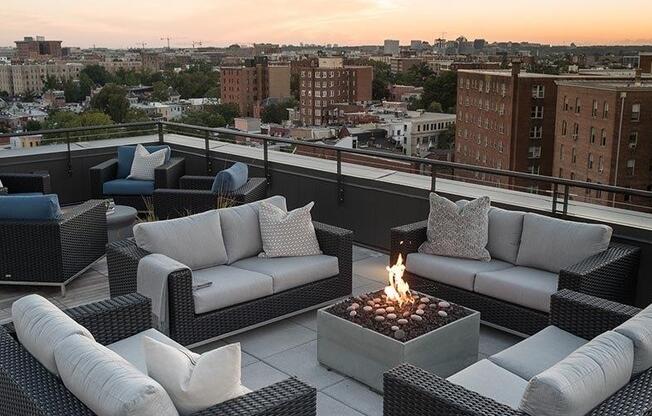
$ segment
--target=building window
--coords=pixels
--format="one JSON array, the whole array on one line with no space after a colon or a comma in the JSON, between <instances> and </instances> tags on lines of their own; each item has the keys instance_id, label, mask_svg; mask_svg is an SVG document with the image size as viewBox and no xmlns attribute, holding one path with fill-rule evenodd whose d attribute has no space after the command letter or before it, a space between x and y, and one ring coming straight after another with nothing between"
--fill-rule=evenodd
<instances>
[{"instance_id":1,"label":"building window","mask_svg":"<svg viewBox=\"0 0 652 416\"><path fill-rule=\"evenodd\" d=\"M557 175L561 178L563 178L563 168L560 167L559 170L559 175Z\"/></svg>"},{"instance_id":2,"label":"building window","mask_svg":"<svg viewBox=\"0 0 652 416\"><path fill-rule=\"evenodd\" d=\"M533 159L537 159L541 157L541 147L539 146L530 146L528 150L528 158Z\"/></svg>"},{"instance_id":3,"label":"building window","mask_svg":"<svg viewBox=\"0 0 652 416\"><path fill-rule=\"evenodd\" d=\"M633 150L635 150L637 146L638 142L638 132L631 132L629 136L629 148Z\"/></svg>"},{"instance_id":4,"label":"building window","mask_svg":"<svg viewBox=\"0 0 652 416\"><path fill-rule=\"evenodd\" d=\"M532 109L531 114L531 118L534 119L541 119L543 118L544 108L543 106L533 106Z\"/></svg>"},{"instance_id":5,"label":"building window","mask_svg":"<svg viewBox=\"0 0 652 416\"><path fill-rule=\"evenodd\" d=\"M560 144L559 151L559 160L562 161L564 160L564 145L562 144Z\"/></svg>"},{"instance_id":6,"label":"building window","mask_svg":"<svg viewBox=\"0 0 652 416\"><path fill-rule=\"evenodd\" d=\"M634 121L639 121L640 119L640 112L641 108L640 104L633 104L632 107L631 120Z\"/></svg>"},{"instance_id":7,"label":"building window","mask_svg":"<svg viewBox=\"0 0 652 416\"><path fill-rule=\"evenodd\" d=\"M603 118L606 119L608 118L609 114L609 103L605 102L604 101L603 110Z\"/></svg>"},{"instance_id":8,"label":"building window","mask_svg":"<svg viewBox=\"0 0 652 416\"><path fill-rule=\"evenodd\" d=\"M542 126L532 126L530 130L530 138L533 139L541 139L542 137Z\"/></svg>"},{"instance_id":9,"label":"building window","mask_svg":"<svg viewBox=\"0 0 652 416\"><path fill-rule=\"evenodd\" d=\"M596 138L596 131L595 127L591 127L590 130L590 142L591 144L595 144Z\"/></svg>"},{"instance_id":10,"label":"building window","mask_svg":"<svg viewBox=\"0 0 652 416\"><path fill-rule=\"evenodd\" d=\"M602 173L604 170L604 161L603 156L599 156L598 165L598 169L599 173Z\"/></svg>"},{"instance_id":11,"label":"building window","mask_svg":"<svg viewBox=\"0 0 652 416\"><path fill-rule=\"evenodd\" d=\"M581 111L581 101L579 97L577 97L575 103L575 113L578 113L578 115Z\"/></svg>"},{"instance_id":12,"label":"building window","mask_svg":"<svg viewBox=\"0 0 652 416\"><path fill-rule=\"evenodd\" d=\"M562 121L561 130L561 135L565 137L567 134L567 121L565 120Z\"/></svg>"},{"instance_id":13,"label":"building window","mask_svg":"<svg viewBox=\"0 0 652 416\"><path fill-rule=\"evenodd\" d=\"M533 85L532 88L532 97L535 98L544 98L545 96L545 86L541 85Z\"/></svg>"},{"instance_id":14,"label":"building window","mask_svg":"<svg viewBox=\"0 0 652 416\"><path fill-rule=\"evenodd\" d=\"M593 100L592 111L592 117L596 118L598 114L598 102L597 100Z\"/></svg>"},{"instance_id":15,"label":"building window","mask_svg":"<svg viewBox=\"0 0 652 416\"><path fill-rule=\"evenodd\" d=\"M593 162L594 164L593 156L590 152L588 155L588 169L593 169Z\"/></svg>"},{"instance_id":16,"label":"building window","mask_svg":"<svg viewBox=\"0 0 652 416\"><path fill-rule=\"evenodd\" d=\"M629 159L626 164L627 174L629 176L634 176L635 174L635 159Z\"/></svg>"},{"instance_id":17,"label":"building window","mask_svg":"<svg viewBox=\"0 0 652 416\"><path fill-rule=\"evenodd\" d=\"M605 129L601 129L601 146L606 146L607 136L606 130Z\"/></svg>"},{"instance_id":18,"label":"building window","mask_svg":"<svg viewBox=\"0 0 652 416\"><path fill-rule=\"evenodd\" d=\"M568 111L569 109L569 100L567 96L564 96L563 103L563 109L564 111Z\"/></svg>"},{"instance_id":19,"label":"building window","mask_svg":"<svg viewBox=\"0 0 652 416\"><path fill-rule=\"evenodd\" d=\"M577 157L577 152L575 147L572 148L571 162L574 164L576 163Z\"/></svg>"},{"instance_id":20,"label":"building window","mask_svg":"<svg viewBox=\"0 0 652 416\"><path fill-rule=\"evenodd\" d=\"M574 123L572 137L573 140L577 140L579 135L579 125L578 123Z\"/></svg>"}]
</instances>

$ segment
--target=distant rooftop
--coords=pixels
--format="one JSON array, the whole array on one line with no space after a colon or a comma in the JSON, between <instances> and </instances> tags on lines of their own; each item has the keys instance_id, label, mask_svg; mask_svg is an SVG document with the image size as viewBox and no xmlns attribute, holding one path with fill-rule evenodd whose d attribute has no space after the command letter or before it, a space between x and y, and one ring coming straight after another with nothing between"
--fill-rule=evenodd
<instances>
[{"instance_id":1,"label":"distant rooftop","mask_svg":"<svg viewBox=\"0 0 652 416\"><path fill-rule=\"evenodd\" d=\"M652 91L652 81L644 81L637 83L632 80L624 81L603 81L603 82L594 80L586 81L577 80L573 81L557 81L558 85L582 87L594 89L618 91L626 90L631 91Z\"/></svg>"}]
</instances>

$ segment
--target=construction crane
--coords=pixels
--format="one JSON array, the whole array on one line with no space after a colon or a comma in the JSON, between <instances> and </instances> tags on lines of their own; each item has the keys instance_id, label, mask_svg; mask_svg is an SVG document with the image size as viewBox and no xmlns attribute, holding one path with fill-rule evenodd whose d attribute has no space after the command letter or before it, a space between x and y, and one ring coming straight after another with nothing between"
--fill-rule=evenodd
<instances>
[{"instance_id":1,"label":"construction crane","mask_svg":"<svg viewBox=\"0 0 652 416\"><path fill-rule=\"evenodd\" d=\"M167 49L170 50L170 37L163 37L159 40L166 40L167 42Z\"/></svg>"},{"instance_id":2,"label":"construction crane","mask_svg":"<svg viewBox=\"0 0 652 416\"><path fill-rule=\"evenodd\" d=\"M201 42L203 41L192 41L192 44L193 50L197 44L200 48L201 47L203 43Z\"/></svg>"},{"instance_id":3,"label":"construction crane","mask_svg":"<svg viewBox=\"0 0 652 416\"><path fill-rule=\"evenodd\" d=\"M137 44L140 45L142 50L145 50L145 46L148 44L145 42L141 42Z\"/></svg>"}]
</instances>

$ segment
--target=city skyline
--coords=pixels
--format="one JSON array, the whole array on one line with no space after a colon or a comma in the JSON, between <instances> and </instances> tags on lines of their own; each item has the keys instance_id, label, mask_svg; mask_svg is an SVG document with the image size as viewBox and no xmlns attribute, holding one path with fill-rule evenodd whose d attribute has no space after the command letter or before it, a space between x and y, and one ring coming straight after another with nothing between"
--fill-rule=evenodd
<instances>
[{"instance_id":1,"label":"city skyline","mask_svg":"<svg viewBox=\"0 0 652 416\"><path fill-rule=\"evenodd\" d=\"M160 2L149 0L134 2L115 0L111 2L97 2L91 7L74 0L65 0L55 3L43 0L5 0L3 7L3 26L0 30L0 46L13 46L13 42L31 34L64 41L64 45L86 47L96 46L119 48L137 47L144 41L149 48L163 47L168 43L160 38L169 36L172 47L189 47L200 40L204 46L226 46L233 43L271 42L285 44L309 43L350 45L379 44L386 38L398 39L406 45L412 38L431 42L445 33L444 37L452 40L463 34L469 39L484 38L490 41L526 41L550 44L652 44L652 32L646 19L652 12L652 2L641 0L624 0L615 7L613 3L603 4L582 0L570 4L559 0L551 0L544 5L531 1L513 2L506 0L496 0L490 7L478 0L441 4L425 0L364 0L336 1L310 0L299 3L289 0L250 1L246 2L229 1L188 0L180 4L168 4L162 7Z\"/></svg>"}]
</instances>

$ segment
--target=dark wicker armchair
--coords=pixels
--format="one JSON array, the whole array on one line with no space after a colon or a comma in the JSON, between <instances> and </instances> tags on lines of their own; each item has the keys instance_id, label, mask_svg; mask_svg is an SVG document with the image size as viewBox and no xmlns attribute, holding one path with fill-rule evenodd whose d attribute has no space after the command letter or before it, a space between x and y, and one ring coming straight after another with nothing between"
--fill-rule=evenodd
<instances>
[{"instance_id":1,"label":"dark wicker armchair","mask_svg":"<svg viewBox=\"0 0 652 416\"><path fill-rule=\"evenodd\" d=\"M39 193L48 194L52 192L50 175L47 173L0 173L0 181L3 185L3 188L0 188L0 194L33 193Z\"/></svg>"},{"instance_id":2,"label":"dark wicker armchair","mask_svg":"<svg viewBox=\"0 0 652 416\"><path fill-rule=\"evenodd\" d=\"M197 176L182 176L179 181L179 189L155 189L153 198L154 210L157 219L170 219L204 212L212 209L219 208L220 198L223 198L225 203L233 205L239 205L257 201L266 198L267 181L263 178L250 178L246 184L232 192L224 195L220 195L210 190L215 177Z\"/></svg>"},{"instance_id":3,"label":"dark wicker armchair","mask_svg":"<svg viewBox=\"0 0 652 416\"><path fill-rule=\"evenodd\" d=\"M347 230L315 222L315 228L320 247L324 254L337 257L339 264L339 275L311 283L258 299L202 314L195 314L192 284L192 273L188 270L173 273L168 276L168 293L170 337L183 345L189 345L217 337L331 301L352 294L352 232ZM138 247L132 240L124 240L107 245L107 252L110 292L112 297L137 292L137 270L140 259L150 253Z\"/></svg>"},{"instance_id":4,"label":"dark wicker armchair","mask_svg":"<svg viewBox=\"0 0 652 416\"><path fill-rule=\"evenodd\" d=\"M34 358L26 351L16 339L11 324L0 328L0 416L90 416L95 415L68 390L60 379L49 372ZM151 327L151 305L149 299L137 294L132 294L67 310L66 313L89 330L99 343L109 344L139 333ZM255 416L271 415L286 416L314 416L316 412L316 390L296 379L292 378L211 407L192 416L228 416L232 415Z\"/></svg>"},{"instance_id":5,"label":"dark wicker armchair","mask_svg":"<svg viewBox=\"0 0 652 416\"><path fill-rule=\"evenodd\" d=\"M130 195L104 194L104 183L110 181L117 179L118 165L118 159L112 159L90 168L91 193L93 198L112 198L116 204L130 206L140 211L148 211L148 206L147 200L152 198L151 194ZM155 170L154 189L163 188L176 188L179 182L179 178L185 174L185 158L170 158L169 161Z\"/></svg>"},{"instance_id":6,"label":"dark wicker armchair","mask_svg":"<svg viewBox=\"0 0 652 416\"><path fill-rule=\"evenodd\" d=\"M632 303L640 256L640 248L612 242L607 250L589 258L559 273L558 289L568 289L622 303ZM533 334L548 326L549 314L541 311L531 309L505 301L425 278L406 271L404 278L409 284L411 288L443 298L481 312L482 320L526 334ZM400 252L405 260L409 253L417 252L419 247L426 239L427 221L423 221L391 229L391 250L390 261L394 264Z\"/></svg>"},{"instance_id":7,"label":"dark wicker armchair","mask_svg":"<svg viewBox=\"0 0 652 416\"><path fill-rule=\"evenodd\" d=\"M386 373L384 377L384 416L428 415L483 416L527 416L527 415L421 369L405 364ZM640 311L636 308L568 290L562 290L551 297L551 324L585 339L590 339L621 324ZM592 416L640 416L652 414L652 368L633 379L621 389L599 405L589 414Z\"/></svg>"},{"instance_id":8,"label":"dark wicker armchair","mask_svg":"<svg viewBox=\"0 0 652 416\"><path fill-rule=\"evenodd\" d=\"M47 286L58 286L65 294L65 286L105 254L105 248L107 241L106 212L107 206L104 200L92 200L74 207L65 209L62 217L57 220L39 221L0 220L0 284Z\"/></svg>"}]
</instances>

